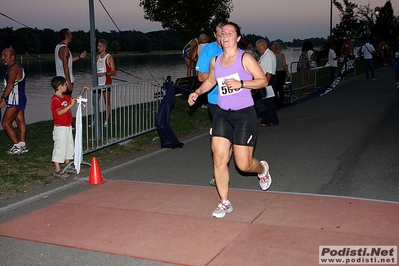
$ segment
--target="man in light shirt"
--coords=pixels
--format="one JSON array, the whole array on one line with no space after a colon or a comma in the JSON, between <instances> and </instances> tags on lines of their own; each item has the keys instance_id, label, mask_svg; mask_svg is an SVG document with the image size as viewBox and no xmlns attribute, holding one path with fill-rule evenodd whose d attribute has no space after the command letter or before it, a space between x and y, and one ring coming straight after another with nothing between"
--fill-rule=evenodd
<instances>
[{"instance_id":1,"label":"man in light shirt","mask_svg":"<svg viewBox=\"0 0 399 266\"><path fill-rule=\"evenodd\" d=\"M277 85L276 84L276 57L273 51L270 50L268 42L264 39L259 39L256 43L256 48L261 55L259 60L259 64L264 72L268 81L268 85L265 90L261 90L261 95L263 103L265 104L267 109L261 120L258 124L258 126L263 127L269 127L272 125L279 125L279 119L276 113L275 101L275 94L273 86Z\"/></svg>"},{"instance_id":2,"label":"man in light shirt","mask_svg":"<svg viewBox=\"0 0 399 266\"><path fill-rule=\"evenodd\" d=\"M370 75L369 70L370 68L371 76L371 81L375 81L377 80L375 77L375 72L373 62L373 55L375 52L375 50L373 46L369 43L371 41L368 39L366 39L366 43L361 47L361 53L363 54L364 58L365 71L366 77L366 81L369 81L370 79Z\"/></svg>"}]
</instances>

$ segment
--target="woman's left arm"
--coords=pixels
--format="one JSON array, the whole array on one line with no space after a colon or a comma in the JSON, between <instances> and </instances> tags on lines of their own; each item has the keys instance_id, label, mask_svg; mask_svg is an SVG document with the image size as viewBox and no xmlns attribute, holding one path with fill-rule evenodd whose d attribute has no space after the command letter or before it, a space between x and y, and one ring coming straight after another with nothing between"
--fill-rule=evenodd
<instances>
[{"instance_id":1,"label":"woman's left arm","mask_svg":"<svg viewBox=\"0 0 399 266\"><path fill-rule=\"evenodd\" d=\"M285 70L287 74L287 76L290 76L290 74L287 63L286 62L285 55L282 53L281 52L282 58L282 63Z\"/></svg>"}]
</instances>

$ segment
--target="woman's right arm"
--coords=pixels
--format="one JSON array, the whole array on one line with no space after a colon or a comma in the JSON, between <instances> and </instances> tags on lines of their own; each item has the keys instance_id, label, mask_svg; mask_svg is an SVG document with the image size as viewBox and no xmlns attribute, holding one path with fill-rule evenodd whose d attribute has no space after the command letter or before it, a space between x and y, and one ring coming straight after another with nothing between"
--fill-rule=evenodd
<instances>
[{"instance_id":1,"label":"woman's right arm","mask_svg":"<svg viewBox=\"0 0 399 266\"><path fill-rule=\"evenodd\" d=\"M200 87L190 94L188 98L188 104L191 106L195 104L195 102L200 95L207 92L213 88L216 84L216 80L214 74L214 72L215 58L213 58L210 63L210 71L208 76L206 80L202 83Z\"/></svg>"}]
</instances>

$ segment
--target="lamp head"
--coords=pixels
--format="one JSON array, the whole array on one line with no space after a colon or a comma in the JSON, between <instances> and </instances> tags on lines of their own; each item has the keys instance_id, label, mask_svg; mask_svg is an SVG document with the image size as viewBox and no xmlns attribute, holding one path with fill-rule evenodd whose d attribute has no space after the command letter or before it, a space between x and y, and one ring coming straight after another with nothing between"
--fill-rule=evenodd
<instances>
[{"instance_id":1,"label":"lamp head","mask_svg":"<svg viewBox=\"0 0 399 266\"><path fill-rule=\"evenodd\" d=\"M374 12L376 16L378 16L380 12L381 8L380 10L380 7L376 6L378 7L375 7Z\"/></svg>"}]
</instances>

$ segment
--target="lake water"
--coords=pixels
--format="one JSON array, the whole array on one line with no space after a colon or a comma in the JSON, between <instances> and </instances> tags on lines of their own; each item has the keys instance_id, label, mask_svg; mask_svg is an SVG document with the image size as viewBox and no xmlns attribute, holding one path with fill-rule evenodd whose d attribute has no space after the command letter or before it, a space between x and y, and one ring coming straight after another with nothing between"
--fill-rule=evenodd
<instances>
[{"instance_id":1,"label":"lake water","mask_svg":"<svg viewBox=\"0 0 399 266\"><path fill-rule=\"evenodd\" d=\"M186 69L184 61L179 52L175 54L137 55L121 55L114 56L115 62L117 69L117 74L114 78L114 83L159 77L165 78L169 75L175 80L186 75ZM35 122L52 119L49 104L51 97L54 92L50 84L51 79L55 76L55 71L54 60L49 60L29 57L28 59L18 57L18 61L22 61L26 76L26 92L28 101L25 113L27 125ZM92 84L90 59L75 61L73 66L75 79L74 86L74 91L79 91L85 85L91 86ZM299 56L300 48L291 48L283 51L289 66L292 61L297 61ZM0 65L0 75L4 75L7 66Z\"/></svg>"}]
</instances>

